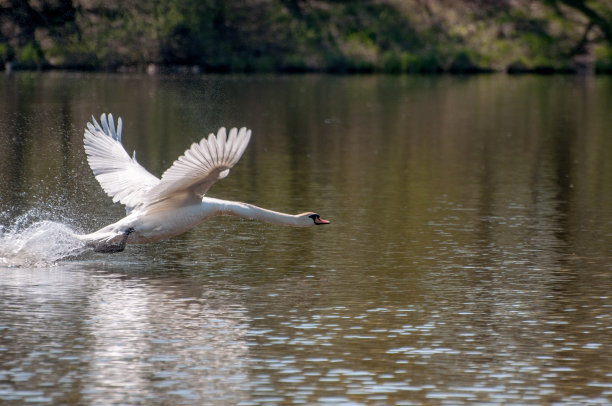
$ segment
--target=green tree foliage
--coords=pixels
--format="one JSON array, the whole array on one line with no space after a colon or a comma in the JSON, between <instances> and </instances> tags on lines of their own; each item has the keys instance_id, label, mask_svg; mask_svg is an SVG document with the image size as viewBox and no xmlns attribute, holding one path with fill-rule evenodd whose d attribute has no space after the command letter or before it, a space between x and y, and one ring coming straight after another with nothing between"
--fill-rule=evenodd
<instances>
[{"instance_id":1,"label":"green tree foliage","mask_svg":"<svg viewBox=\"0 0 612 406\"><path fill-rule=\"evenodd\" d=\"M178 66L196 66L205 71L250 71L419 72L466 72L499 70L522 71L571 71L589 69L612 70L612 0L307 0L0 0L0 58L26 68L124 69L143 70L151 64L161 68L174 69Z\"/></svg>"}]
</instances>

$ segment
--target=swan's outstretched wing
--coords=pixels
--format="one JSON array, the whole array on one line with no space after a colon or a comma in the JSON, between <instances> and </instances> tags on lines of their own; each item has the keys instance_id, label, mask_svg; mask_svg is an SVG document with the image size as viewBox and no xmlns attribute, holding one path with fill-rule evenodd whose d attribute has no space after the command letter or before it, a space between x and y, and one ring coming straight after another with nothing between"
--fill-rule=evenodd
<instances>
[{"instance_id":1,"label":"swan's outstretched wing","mask_svg":"<svg viewBox=\"0 0 612 406\"><path fill-rule=\"evenodd\" d=\"M177 194L187 194L200 199L216 181L227 176L231 167L239 160L247 146L251 136L251 131L243 127L239 130L235 128L230 129L228 137L225 128L220 128L216 136L211 133L208 139L204 138L198 143L193 143L189 149L184 152L162 176L160 183L151 189L146 197L147 204L153 204L170 198Z\"/></svg>"},{"instance_id":2,"label":"swan's outstretched wing","mask_svg":"<svg viewBox=\"0 0 612 406\"><path fill-rule=\"evenodd\" d=\"M101 114L101 126L92 115L92 122L88 122L84 134L84 144L89 164L97 180L108 195L112 197L114 202L118 201L125 205L128 213L135 207L143 202L143 196L153 187L159 183L160 179L151 174L136 161L135 156L130 158L121 143L122 121L119 117L117 129L115 127L112 114L108 114L108 121L106 114Z\"/></svg>"}]
</instances>

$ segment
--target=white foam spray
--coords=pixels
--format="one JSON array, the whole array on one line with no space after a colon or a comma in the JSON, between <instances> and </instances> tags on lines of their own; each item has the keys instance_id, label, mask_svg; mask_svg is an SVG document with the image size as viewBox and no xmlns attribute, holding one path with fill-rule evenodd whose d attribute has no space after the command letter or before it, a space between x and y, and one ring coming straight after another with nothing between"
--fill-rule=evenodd
<instances>
[{"instance_id":1,"label":"white foam spray","mask_svg":"<svg viewBox=\"0 0 612 406\"><path fill-rule=\"evenodd\" d=\"M60 222L48 220L40 220L40 214L34 210L20 216L9 226L0 226L0 266L14 267L19 266L24 267L47 266L53 264L62 259L76 256L86 251L84 244L78 237L78 233L70 227Z\"/></svg>"}]
</instances>

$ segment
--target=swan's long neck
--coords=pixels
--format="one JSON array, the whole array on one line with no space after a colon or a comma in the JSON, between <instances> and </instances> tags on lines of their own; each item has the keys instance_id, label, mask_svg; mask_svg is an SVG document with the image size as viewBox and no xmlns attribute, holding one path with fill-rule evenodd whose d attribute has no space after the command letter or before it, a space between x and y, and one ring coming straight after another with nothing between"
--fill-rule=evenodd
<instances>
[{"instance_id":1,"label":"swan's long neck","mask_svg":"<svg viewBox=\"0 0 612 406\"><path fill-rule=\"evenodd\" d=\"M204 197L202 201L203 206L214 207L215 214L220 215L230 215L246 219L251 219L274 224L301 227L305 226L299 216L274 211L262 208L246 203Z\"/></svg>"}]
</instances>

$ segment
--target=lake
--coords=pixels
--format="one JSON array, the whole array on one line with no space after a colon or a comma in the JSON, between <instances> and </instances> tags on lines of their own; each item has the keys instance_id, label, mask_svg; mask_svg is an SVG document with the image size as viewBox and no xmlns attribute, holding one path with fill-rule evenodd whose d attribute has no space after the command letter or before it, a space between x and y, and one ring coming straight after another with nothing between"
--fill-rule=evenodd
<instances>
[{"instance_id":1,"label":"lake","mask_svg":"<svg viewBox=\"0 0 612 406\"><path fill-rule=\"evenodd\" d=\"M469 77L425 76L230 75L156 76L66 73L22 73L0 77L0 401L4 404L274 405L279 404L366 405L456 404L609 404L612 399L612 77L482 75ZM105 195L88 166L82 143L86 122L104 112L122 117L125 149L157 177L190 145L221 126L248 126L254 133L248 149L228 177L213 186L208 195L291 213L317 211L331 226L295 229L226 217L215 217L179 237L150 245L130 245L118 254L97 254L74 245L73 232L91 232L124 216L124 208Z\"/></svg>"}]
</instances>

